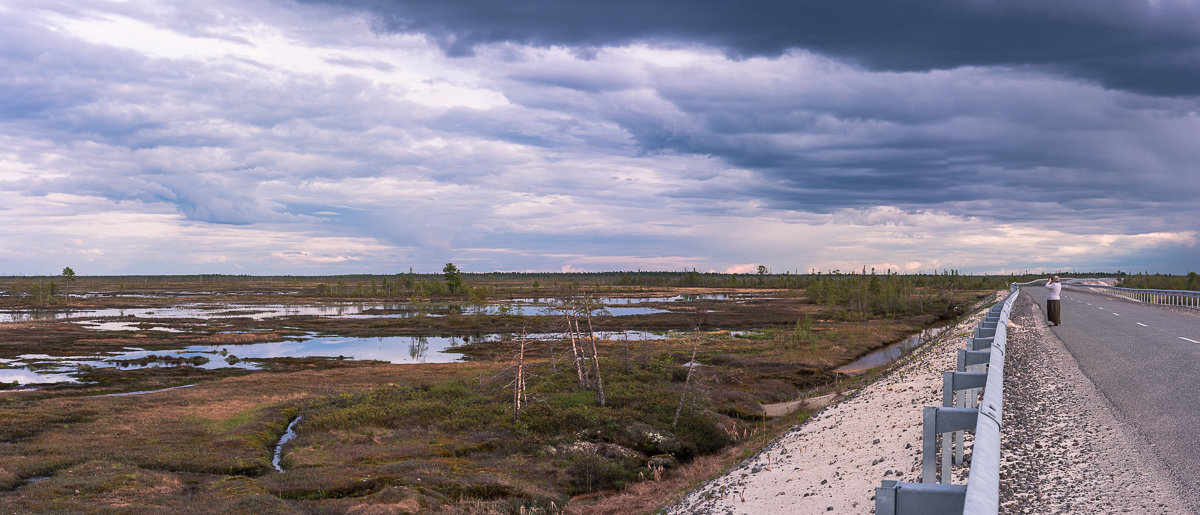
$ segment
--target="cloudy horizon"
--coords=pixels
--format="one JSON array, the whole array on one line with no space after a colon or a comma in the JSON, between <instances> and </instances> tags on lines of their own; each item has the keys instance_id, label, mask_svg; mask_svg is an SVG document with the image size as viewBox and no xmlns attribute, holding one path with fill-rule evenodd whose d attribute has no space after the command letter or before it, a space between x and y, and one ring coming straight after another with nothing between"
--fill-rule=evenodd
<instances>
[{"instance_id":1,"label":"cloudy horizon","mask_svg":"<svg viewBox=\"0 0 1200 515\"><path fill-rule=\"evenodd\" d=\"M81 274L317 274L435 272L450 260L467 272L519 271L697 270L723 272L889 269L901 272L1015 273L1051 270L1187 273L1200 263L1200 5L1190 1L904 1L859 3L799 2L395 2L383 0L254 0L183 5L152 0L0 2L0 213L0 275L55 274L67 265Z\"/></svg>"}]
</instances>

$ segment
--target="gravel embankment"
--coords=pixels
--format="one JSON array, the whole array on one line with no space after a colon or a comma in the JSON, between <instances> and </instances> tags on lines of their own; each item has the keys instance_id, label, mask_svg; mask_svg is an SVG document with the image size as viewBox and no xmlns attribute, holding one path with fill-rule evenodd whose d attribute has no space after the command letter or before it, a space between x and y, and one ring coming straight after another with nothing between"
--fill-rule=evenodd
<instances>
[{"instance_id":1,"label":"gravel embankment","mask_svg":"<svg viewBox=\"0 0 1200 515\"><path fill-rule=\"evenodd\" d=\"M680 503L665 510L669 514L786 513L870 513L874 510L874 490L884 478L919 482L922 407L941 404L942 372L954 369L957 352L984 314L980 311L903 358L889 373L851 396L824 409L736 468L691 493Z\"/></svg>"},{"instance_id":2,"label":"gravel embankment","mask_svg":"<svg viewBox=\"0 0 1200 515\"><path fill-rule=\"evenodd\" d=\"M1042 312L1027 295L1017 301L1010 326L1005 391L1001 511L1007 513L1189 513L1176 492L1178 487L1138 435L1115 419L1104 398L1098 394L1045 323ZM874 490L883 478L919 482L922 407L941 404L942 373L955 367L956 355L983 314L982 310L909 355L881 379L825 409L737 467L686 496L681 502L664 510L668 514L874 513ZM965 483L968 467L956 467L954 483Z\"/></svg>"}]
</instances>

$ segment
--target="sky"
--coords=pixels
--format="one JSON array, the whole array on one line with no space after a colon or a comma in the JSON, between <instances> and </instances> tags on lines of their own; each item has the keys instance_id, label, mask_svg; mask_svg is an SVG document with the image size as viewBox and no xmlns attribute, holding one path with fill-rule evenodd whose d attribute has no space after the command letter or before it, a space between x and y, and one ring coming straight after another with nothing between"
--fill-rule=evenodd
<instances>
[{"instance_id":1,"label":"sky","mask_svg":"<svg viewBox=\"0 0 1200 515\"><path fill-rule=\"evenodd\" d=\"M175 2L148 0L0 1L0 275L56 275L68 265L79 274L316 274L434 272L450 261L466 272L639 270L752 272L761 264L775 273L870 269L902 272L1020 273L1026 271L1107 271L1183 273L1200 269L1200 6L1196 0L982 0L746 1L242 0Z\"/></svg>"}]
</instances>

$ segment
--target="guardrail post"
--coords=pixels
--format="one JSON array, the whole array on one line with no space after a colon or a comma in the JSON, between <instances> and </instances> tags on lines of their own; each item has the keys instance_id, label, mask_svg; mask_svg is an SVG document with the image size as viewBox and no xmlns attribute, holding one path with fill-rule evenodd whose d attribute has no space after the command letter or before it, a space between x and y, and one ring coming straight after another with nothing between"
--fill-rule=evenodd
<instances>
[{"instance_id":1,"label":"guardrail post","mask_svg":"<svg viewBox=\"0 0 1200 515\"><path fill-rule=\"evenodd\" d=\"M896 503L897 492L899 488L897 480L882 480L882 487L876 488L875 501L875 511L876 515L898 515Z\"/></svg>"},{"instance_id":2,"label":"guardrail post","mask_svg":"<svg viewBox=\"0 0 1200 515\"><path fill-rule=\"evenodd\" d=\"M937 451L936 441L937 443L936 420L937 408L933 407L925 407L923 413L922 458L922 478L921 482L928 484L936 483L937 465L936 455Z\"/></svg>"},{"instance_id":3,"label":"guardrail post","mask_svg":"<svg viewBox=\"0 0 1200 515\"><path fill-rule=\"evenodd\" d=\"M974 428L978 414L978 409L937 407L925 407L923 413L922 472L922 483L937 483L937 436L947 438L944 434L962 430ZM951 468L952 456L942 455L942 483L952 483Z\"/></svg>"},{"instance_id":4,"label":"guardrail post","mask_svg":"<svg viewBox=\"0 0 1200 515\"><path fill-rule=\"evenodd\" d=\"M965 431L955 431L948 440L953 440L952 445L943 439L944 460L950 460L949 456L953 456L953 464L957 465L961 465L963 461L963 449L965 446ZM963 392L958 395L953 407L966 408L970 407L966 401L972 392ZM967 369L965 355L960 351L957 356L958 360L956 367L956 372L965 372ZM954 448L952 454L951 451L950 447ZM953 389L953 384L949 387Z\"/></svg>"},{"instance_id":5,"label":"guardrail post","mask_svg":"<svg viewBox=\"0 0 1200 515\"><path fill-rule=\"evenodd\" d=\"M958 359L960 364L957 370L960 371L966 371L965 367L973 365L987 364L990 359L990 350L966 350L960 349L958 352Z\"/></svg>"},{"instance_id":6,"label":"guardrail post","mask_svg":"<svg viewBox=\"0 0 1200 515\"><path fill-rule=\"evenodd\" d=\"M976 365L974 361L986 356L988 352L978 352L972 353L971 362L966 359L966 351L958 350L959 372L944 372L943 389L943 407L974 408L974 398L977 394L978 390L986 384L987 373L961 371L968 366ZM942 436L942 448L943 464L953 455L953 465L962 465L964 460L965 443L964 439L965 431L960 430L953 432L951 437ZM955 392L963 392L958 394L957 400L955 396Z\"/></svg>"},{"instance_id":7,"label":"guardrail post","mask_svg":"<svg viewBox=\"0 0 1200 515\"><path fill-rule=\"evenodd\" d=\"M941 456L943 472L942 477L942 483L950 483L950 467L952 456L956 456L963 435L963 431L956 431L950 434L941 436ZM943 383L943 407L964 407L962 402L963 398L961 394L956 397L953 382L954 372L945 372ZM955 458L953 464L961 464Z\"/></svg>"},{"instance_id":8,"label":"guardrail post","mask_svg":"<svg viewBox=\"0 0 1200 515\"><path fill-rule=\"evenodd\" d=\"M876 489L875 514L880 515L905 515L909 514L936 515L963 514L967 486L900 482L893 480L882 480L882 486Z\"/></svg>"}]
</instances>

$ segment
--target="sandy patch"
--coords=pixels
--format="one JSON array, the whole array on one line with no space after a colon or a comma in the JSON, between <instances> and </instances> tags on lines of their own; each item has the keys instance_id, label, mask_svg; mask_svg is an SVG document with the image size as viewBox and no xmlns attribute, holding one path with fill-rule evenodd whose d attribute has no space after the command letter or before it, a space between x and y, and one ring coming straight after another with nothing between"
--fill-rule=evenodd
<instances>
[{"instance_id":1,"label":"sandy patch","mask_svg":"<svg viewBox=\"0 0 1200 515\"><path fill-rule=\"evenodd\" d=\"M785 416L802 408L811 411L817 411L825 408L837 400L840 395L835 393L825 395L779 403L769 404L762 405L766 417L780 417Z\"/></svg>"}]
</instances>

